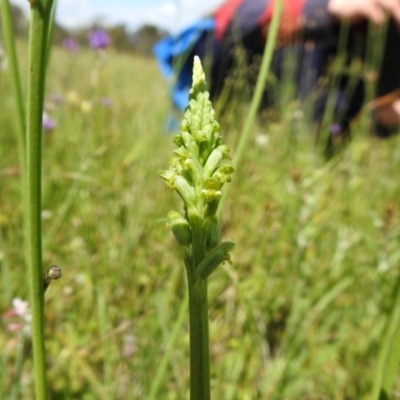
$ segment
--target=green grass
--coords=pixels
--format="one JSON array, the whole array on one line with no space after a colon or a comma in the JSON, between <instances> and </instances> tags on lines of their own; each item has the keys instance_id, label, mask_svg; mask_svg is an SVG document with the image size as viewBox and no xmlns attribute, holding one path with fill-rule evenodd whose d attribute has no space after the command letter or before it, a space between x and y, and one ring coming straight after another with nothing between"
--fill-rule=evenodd
<instances>
[{"instance_id":1,"label":"green grass","mask_svg":"<svg viewBox=\"0 0 400 400\"><path fill-rule=\"evenodd\" d=\"M236 243L232 266L226 264L214 274L209 286L211 381L212 398L220 400L287 399L363 399L371 390L383 328L391 307L399 266L400 139L376 140L358 123L352 143L328 163L317 151L309 124L293 117L294 102L283 111L281 123L268 122L254 129L253 139L261 132L268 135L268 145L260 146L252 139L244 155L243 164L235 174L222 217L223 237ZM169 210L177 208L178 198L168 191L157 173L165 168L174 148L171 137L162 132L169 105L166 86L153 59L144 59L110 52L100 61L95 53L85 51L73 56L56 47L52 53L46 96L47 110L58 123L54 132L43 136L43 229L44 233L43 270L56 263L63 269L63 279L52 283L46 294L46 326L49 379L53 399L146 399L164 359L167 363L156 399L187 399L189 389L188 318L181 318L186 302L186 280L176 244L164 221ZM28 296L23 247L22 204L18 167L16 114L8 75L0 72L0 264L1 270L0 309L3 313L11 308L11 298ZM19 335L1 329L0 398L8 398L13 388ZM235 112L221 119L223 136L234 152L246 113ZM27 342L20 384L20 399L32 399L32 366ZM104 95L113 100L110 108L99 104ZM63 95L62 105L51 100L53 92ZM90 111L82 111L82 102L92 104Z\"/></svg>"}]
</instances>

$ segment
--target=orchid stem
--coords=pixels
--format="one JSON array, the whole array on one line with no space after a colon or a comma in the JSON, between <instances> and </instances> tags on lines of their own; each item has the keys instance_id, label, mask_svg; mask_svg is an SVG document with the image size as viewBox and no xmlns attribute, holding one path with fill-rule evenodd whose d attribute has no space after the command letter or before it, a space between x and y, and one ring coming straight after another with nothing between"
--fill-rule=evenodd
<instances>
[{"instance_id":1,"label":"orchid stem","mask_svg":"<svg viewBox=\"0 0 400 400\"><path fill-rule=\"evenodd\" d=\"M190 385L191 400L210 400L210 394L209 340L208 319L207 281L208 280L198 277L195 282L189 283L189 309L190 331L190 374L191 378Z\"/></svg>"}]
</instances>

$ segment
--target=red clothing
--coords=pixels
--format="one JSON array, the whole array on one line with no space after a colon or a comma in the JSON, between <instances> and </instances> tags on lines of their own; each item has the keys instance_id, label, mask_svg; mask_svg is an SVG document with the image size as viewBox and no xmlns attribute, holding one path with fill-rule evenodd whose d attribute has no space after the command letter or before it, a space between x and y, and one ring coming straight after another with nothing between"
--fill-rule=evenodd
<instances>
[{"instance_id":1,"label":"red clothing","mask_svg":"<svg viewBox=\"0 0 400 400\"><path fill-rule=\"evenodd\" d=\"M271 20L276 0L228 0L216 11L215 16L216 25L215 34L218 39L222 39L227 28L232 19L240 12L239 8L251 8L256 11L258 15L253 15L252 20L256 19L258 26L266 26ZM293 31L299 28L300 24L300 19L306 0L283 0L283 12L281 18L281 28L285 31ZM260 3L255 7L256 2Z\"/></svg>"},{"instance_id":2,"label":"red clothing","mask_svg":"<svg viewBox=\"0 0 400 400\"><path fill-rule=\"evenodd\" d=\"M236 13L238 8L245 0L231 0L226 2L216 11L215 16L215 35L220 41L223 37L229 24Z\"/></svg>"},{"instance_id":3,"label":"red clothing","mask_svg":"<svg viewBox=\"0 0 400 400\"><path fill-rule=\"evenodd\" d=\"M239 29L242 36L244 36L257 27L265 38L268 26L271 20L277 0L227 0L215 13L214 17L215 21L215 36L218 41L223 39L230 25L234 23L235 29ZM319 31L331 25L333 21L327 10L327 6L328 0L283 0L283 7L278 34L280 41L285 43L292 40L299 33L305 31Z\"/></svg>"},{"instance_id":4,"label":"red clothing","mask_svg":"<svg viewBox=\"0 0 400 400\"><path fill-rule=\"evenodd\" d=\"M287 0L283 2L283 6L281 18L280 22L279 35L292 36L295 32L299 30L301 22L301 16L306 0ZM266 8L264 14L260 17L259 22L260 26L265 26L269 24L273 14L275 4L277 0L273 0Z\"/></svg>"}]
</instances>

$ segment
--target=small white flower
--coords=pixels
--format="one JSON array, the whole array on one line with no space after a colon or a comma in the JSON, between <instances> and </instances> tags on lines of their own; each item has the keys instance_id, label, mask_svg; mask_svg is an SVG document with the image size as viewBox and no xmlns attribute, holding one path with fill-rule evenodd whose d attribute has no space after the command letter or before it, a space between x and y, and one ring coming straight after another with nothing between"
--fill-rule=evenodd
<instances>
[{"instance_id":1,"label":"small white flower","mask_svg":"<svg viewBox=\"0 0 400 400\"><path fill-rule=\"evenodd\" d=\"M28 314L28 308L29 304L28 301L24 301L19 298L14 298L12 301L12 305L14 310L17 315L23 318L27 316Z\"/></svg>"},{"instance_id":2,"label":"small white flower","mask_svg":"<svg viewBox=\"0 0 400 400\"><path fill-rule=\"evenodd\" d=\"M297 109L293 111L293 119L298 120L299 120L304 118L304 113L301 109Z\"/></svg>"},{"instance_id":3,"label":"small white flower","mask_svg":"<svg viewBox=\"0 0 400 400\"><path fill-rule=\"evenodd\" d=\"M50 219L52 215L52 211L51 210L45 209L46 210L42 210L41 215L42 219L45 220Z\"/></svg>"},{"instance_id":4,"label":"small white flower","mask_svg":"<svg viewBox=\"0 0 400 400\"><path fill-rule=\"evenodd\" d=\"M19 298L14 298L12 301L12 309L5 313L4 316L7 322L6 324L8 332L17 332L22 330L23 334L27 337L31 336L31 324L32 318L31 314L29 310L29 305L28 301L24 301Z\"/></svg>"},{"instance_id":5,"label":"small white flower","mask_svg":"<svg viewBox=\"0 0 400 400\"><path fill-rule=\"evenodd\" d=\"M269 141L269 136L266 134L260 133L256 135L255 140L256 145L261 146L259 147L264 147L268 145Z\"/></svg>"}]
</instances>

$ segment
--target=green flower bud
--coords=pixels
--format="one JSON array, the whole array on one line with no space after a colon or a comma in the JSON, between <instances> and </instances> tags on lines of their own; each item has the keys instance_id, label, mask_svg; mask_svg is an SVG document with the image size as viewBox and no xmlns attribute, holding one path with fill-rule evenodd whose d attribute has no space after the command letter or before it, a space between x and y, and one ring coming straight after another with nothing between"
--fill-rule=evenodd
<instances>
[{"instance_id":1,"label":"green flower bud","mask_svg":"<svg viewBox=\"0 0 400 400\"><path fill-rule=\"evenodd\" d=\"M168 188L172 190L176 190L175 185L176 172L172 170L165 170L160 172L160 177L165 181Z\"/></svg>"},{"instance_id":2,"label":"green flower bud","mask_svg":"<svg viewBox=\"0 0 400 400\"><path fill-rule=\"evenodd\" d=\"M192 136L189 132L188 130L181 130L180 133L180 135L184 144L185 147L188 148L189 148L190 144L195 141L194 140Z\"/></svg>"},{"instance_id":3,"label":"green flower bud","mask_svg":"<svg viewBox=\"0 0 400 400\"><path fill-rule=\"evenodd\" d=\"M203 130L199 125L199 128L193 135L194 138L197 143L207 142L209 140L210 134L207 130L203 128Z\"/></svg>"},{"instance_id":4,"label":"green flower bud","mask_svg":"<svg viewBox=\"0 0 400 400\"><path fill-rule=\"evenodd\" d=\"M231 164L227 163L223 165L219 166L212 176L214 179L218 180L221 184L222 185L231 181L231 176L235 170Z\"/></svg>"},{"instance_id":5,"label":"green flower bud","mask_svg":"<svg viewBox=\"0 0 400 400\"><path fill-rule=\"evenodd\" d=\"M194 141L192 141L189 146L189 148L188 148L191 154L197 159L198 159L199 155L199 148L198 144Z\"/></svg>"},{"instance_id":6,"label":"green flower bud","mask_svg":"<svg viewBox=\"0 0 400 400\"><path fill-rule=\"evenodd\" d=\"M176 189L184 201L186 205L187 206L196 204L195 203L195 193L194 189L183 176L177 175L175 178L174 184Z\"/></svg>"},{"instance_id":7,"label":"green flower bud","mask_svg":"<svg viewBox=\"0 0 400 400\"><path fill-rule=\"evenodd\" d=\"M214 217L209 217L204 221L203 226L203 234L205 238L206 242L205 241L206 249L208 251L216 247L217 247L220 242L221 238L221 231L219 222L216 216L212 216Z\"/></svg>"},{"instance_id":8,"label":"green flower bud","mask_svg":"<svg viewBox=\"0 0 400 400\"><path fill-rule=\"evenodd\" d=\"M229 152L230 150L228 146L224 145L220 145L212 151L212 152L208 158L204 167L204 174L205 178L207 178L211 177L221 161L222 160L226 158L229 158Z\"/></svg>"},{"instance_id":9,"label":"green flower bud","mask_svg":"<svg viewBox=\"0 0 400 400\"><path fill-rule=\"evenodd\" d=\"M200 263L197 268L196 271L201 278L207 279L216 268L219 265L225 261L231 262L230 255L229 253L232 251L235 246L235 244L231 242L223 242L217 247L211 250Z\"/></svg>"},{"instance_id":10,"label":"green flower bud","mask_svg":"<svg viewBox=\"0 0 400 400\"><path fill-rule=\"evenodd\" d=\"M61 278L62 275L61 268L60 268L56 265L52 265L47 271L44 275L44 282L43 280L44 286L44 291L46 291L50 284L52 280L56 280L60 278Z\"/></svg>"},{"instance_id":11,"label":"green flower bud","mask_svg":"<svg viewBox=\"0 0 400 400\"><path fill-rule=\"evenodd\" d=\"M177 157L173 157L175 158L171 159L171 164L172 170L175 170L175 176L179 175L184 177L191 186L193 184L191 174L187 167L185 167L185 166L181 159Z\"/></svg>"},{"instance_id":12,"label":"green flower bud","mask_svg":"<svg viewBox=\"0 0 400 400\"><path fill-rule=\"evenodd\" d=\"M173 139L173 143L178 147L184 146L184 142L182 136L180 135L175 135Z\"/></svg>"},{"instance_id":13,"label":"green flower bud","mask_svg":"<svg viewBox=\"0 0 400 400\"><path fill-rule=\"evenodd\" d=\"M195 185L202 185L203 179L203 169L198 160L192 156L186 160L185 161L185 166L190 172L191 178Z\"/></svg>"},{"instance_id":14,"label":"green flower bud","mask_svg":"<svg viewBox=\"0 0 400 400\"><path fill-rule=\"evenodd\" d=\"M190 157L191 154L189 150L182 146L177 149L174 150L174 154L178 157L179 160L185 160Z\"/></svg>"},{"instance_id":15,"label":"green flower bud","mask_svg":"<svg viewBox=\"0 0 400 400\"><path fill-rule=\"evenodd\" d=\"M179 244L185 246L190 246L192 238L191 229L189 224L182 214L176 211L172 211L168 213L169 224L170 228L176 239Z\"/></svg>"},{"instance_id":16,"label":"green flower bud","mask_svg":"<svg viewBox=\"0 0 400 400\"><path fill-rule=\"evenodd\" d=\"M204 72L201 66L201 63L199 57L195 56L194 58L193 75L193 81L192 88L190 91L191 93L195 91L206 92L205 84L205 80L206 81Z\"/></svg>"},{"instance_id":17,"label":"green flower bud","mask_svg":"<svg viewBox=\"0 0 400 400\"><path fill-rule=\"evenodd\" d=\"M208 203L211 202L216 199L218 200L221 198L222 194L220 190L221 186L221 185L218 180L212 178L208 178L204 183L204 188L201 193L202 193Z\"/></svg>"},{"instance_id":18,"label":"green flower bud","mask_svg":"<svg viewBox=\"0 0 400 400\"><path fill-rule=\"evenodd\" d=\"M220 200L220 199L222 196L222 192L218 190L218 191L210 189L203 189L201 192L203 196L204 196L207 203L213 202L215 200Z\"/></svg>"},{"instance_id":19,"label":"green flower bud","mask_svg":"<svg viewBox=\"0 0 400 400\"><path fill-rule=\"evenodd\" d=\"M211 178L204 180L204 188L207 189L214 190L218 190L221 188L221 184L220 183L217 179Z\"/></svg>"}]
</instances>

